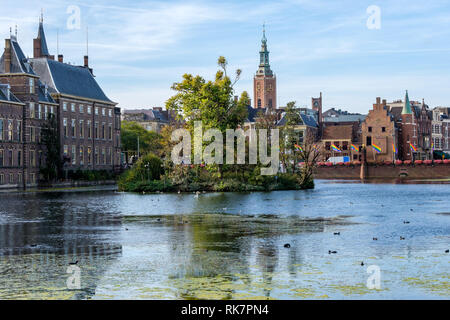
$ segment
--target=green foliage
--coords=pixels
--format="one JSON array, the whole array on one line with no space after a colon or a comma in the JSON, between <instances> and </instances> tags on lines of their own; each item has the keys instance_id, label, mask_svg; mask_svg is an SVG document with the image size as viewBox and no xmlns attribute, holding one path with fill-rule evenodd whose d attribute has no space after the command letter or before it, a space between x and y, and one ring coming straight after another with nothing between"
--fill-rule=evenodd
<instances>
[{"instance_id":1,"label":"green foliage","mask_svg":"<svg viewBox=\"0 0 450 320\"><path fill-rule=\"evenodd\" d=\"M62 169L62 162L60 156L60 147L58 129L56 117L52 114L49 114L48 120L44 124L41 131L41 140L46 149L45 166L40 169L41 172L44 176L47 181L52 181L56 179L60 173Z\"/></svg>"},{"instance_id":2,"label":"green foliage","mask_svg":"<svg viewBox=\"0 0 450 320\"><path fill-rule=\"evenodd\" d=\"M137 152L138 147L137 144L138 136L139 138L139 145L141 154L149 153L153 153L158 154L162 148L162 136L155 132L146 130L136 122L122 121L121 130L121 142L123 151L130 151Z\"/></svg>"},{"instance_id":3,"label":"green foliage","mask_svg":"<svg viewBox=\"0 0 450 320\"><path fill-rule=\"evenodd\" d=\"M132 169L125 172L120 178L118 183L119 189L124 190L128 190L131 185L138 183L144 182L148 183L150 181L156 180L160 180L163 170L162 162L156 155L152 154L147 154L139 159Z\"/></svg>"},{"instance_id":4,"label":"green foliage","mask_svg":"<svg viewBox=\"0 0 450 320\"><path fill-rule=\"evenodd\" d=\"M240 98L236 101L234 98L234 91L233 86L240 77L241 71L237 70L234 82L228 77L226 68L227 62L224 57L219 57L218 64L222 69L217 71L214 81L207 81L200 76L194 76L190 74L184 74L181 82L173 84L172 89L177 93L166 102L166 106L167 110L175 110L186 121L188 128L193 129L193 121L202 121L202 124L205 129L216 128L223 132L227 129L234 129L243 123L247 116L247 106L249 102L249 98L247 93L243 92Z\"/></svg>"}]
</instances>

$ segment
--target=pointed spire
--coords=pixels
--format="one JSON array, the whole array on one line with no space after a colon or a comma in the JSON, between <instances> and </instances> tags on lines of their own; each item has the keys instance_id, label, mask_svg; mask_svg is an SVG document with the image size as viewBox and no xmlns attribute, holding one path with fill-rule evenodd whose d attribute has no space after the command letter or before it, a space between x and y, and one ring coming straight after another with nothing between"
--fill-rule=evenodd
<instances>
[{"instance_id":1,"label":"pointed spire","mask_svg":"<svg viewBox=\"0 0 450 320\"><path fill-rule=\"evenodd\" d=\"M410 102L408 94L408 92L406 89L405 101L402 112L402 114L412 114L412 111Z\"/></svg>"},{"instance_id":2,"label":"pointed spire","mask_svg":"<svg viewBox=\"0 0 450 320\"><path fill-rule=\"evenodd\" d=\"M265 34L265 21L263 24L263 34L262 41L264 44L267 40Z\"/></svg>"},{"instance_id":3,"label":"pointed spire","mask_svg":"<svg viewBox=\"0 0 450 320\"><path fill-rule=\"evenodd\" d=\"M43 24L43 12L41 8L41 15L39 21L38 34L36 39L34 39L40 43L37 47L35 43L35 49L34 56L35 58L42 57L50 57L45 36Z\"/></svg>"}]
</instances>

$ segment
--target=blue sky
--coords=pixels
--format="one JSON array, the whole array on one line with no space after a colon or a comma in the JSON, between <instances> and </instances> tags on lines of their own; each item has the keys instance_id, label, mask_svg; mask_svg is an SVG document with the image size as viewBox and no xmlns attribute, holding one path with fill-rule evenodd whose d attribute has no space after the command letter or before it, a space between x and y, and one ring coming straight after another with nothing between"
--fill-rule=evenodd
<instances>
[{"instance_id":1,"label":"blue sky","mask_svg":"<svg viewBox=\"0 0 450 320\"><path fill-rule=\"evenodd\" d=\"M9 34L9 27L18 24L18 39L26 54L32 56L32 39L36 37L38 19L42 7L44 11L44 22L49 50L56 55L56 35L59 31L59 49L66 61L81 65L86 49L85 41L87 24L89 28L89 56L96 78L108 96L124 108L163 106L172 93L170 89L172 83L181 79L183 73L199 74L209 79L215 75L217 57L223 55L228 59L230 71L240 67L244 72L236 87L237 94L246 89L252 97L253 75L258 66L262 24L265 20L272 71L277 75L278 105L284 105L289 101L297 101L298 106L310 106L311 97L323 92L325 108L338 107L354 112L366 113L372 106L377 96L390 100L403 98L405 89L409 90L411 100L424 100L431 106L450 106L450 4L449 0L423 1L410 0L360 1L292 0L282 1L108 1L2 0L0 15L0 35L5 39ZM371 4L381 8L381 29L369 30L366 25L369 15L366 11ZM72 14L66 12L69 6L77 6L80 10L80 29L67 29L67 21Z\"/></svg>"}]
</instances>

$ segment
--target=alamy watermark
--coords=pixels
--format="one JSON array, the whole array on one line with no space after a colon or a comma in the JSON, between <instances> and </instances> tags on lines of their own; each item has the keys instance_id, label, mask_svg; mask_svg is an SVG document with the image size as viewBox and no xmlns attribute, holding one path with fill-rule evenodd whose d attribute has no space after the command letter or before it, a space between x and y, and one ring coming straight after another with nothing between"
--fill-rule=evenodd
<instances>
[{"instance_id":1,"label":"alamy watermark","mask_svg":"<svg viewBox=\"0 0 450 320\"><path fill-rule=\"evenodd\" d=\"M380 6L372 5L368 7L366 11L369 16L367 20L366 25L369 30L377 30L381 29L381 10Z\"/></svg>"},{"instance_id":2,"label":"alamy watermark","mask_svg":"<svg viewBox=\"0 0 450 320\"><path fill-rule=\"evenodd\" d=\"M248 164L257 164L259 156L259 162L265 166L270 165L269 167L261 168L261 175L273 175L277 173L279 168L279 129L271 129L268 137L268 129L248 129L245 131L241 128L235 129L227 129L225 133L225 164L246 164L246 139L248 138L249 145ZM194 121L194 141L193 164L224 164L224 158L223 149L224 141L223 133L217 129L208 129L203 134L203 129L201 121ZM174 131L171 137L172 142L180 142L172 148L171 157L173 164L191 164L192 146L192 142L191 133L186 129L182 128ZM268 140L270 140L270 156L268 153ZM204 148L203 149L204 142L211 142ZM237 151L235 155L235 141L236 140Z\"/></svg>"}]
</instances>

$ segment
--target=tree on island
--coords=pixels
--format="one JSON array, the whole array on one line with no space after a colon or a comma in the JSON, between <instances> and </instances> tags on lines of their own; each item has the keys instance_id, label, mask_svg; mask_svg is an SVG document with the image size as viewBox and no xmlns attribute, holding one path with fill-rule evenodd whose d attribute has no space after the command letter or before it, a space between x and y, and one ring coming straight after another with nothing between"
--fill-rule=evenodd
<instances>
[{"instance_id":1,"label":"tree on island","mask_svg":"<svg viewBox=\"0 0 450 320\"><path fill-rule=\"evenodd\" d=\"M136 122L130 121L122 121L121 128L121 140L122 150L128 154L137 154L138 148L138 137L139 139L139 146L140 154L153 153L161 157L162 141L162 136L155 132L147 130L140 125Z\"/></svg>"}]
</instances>

